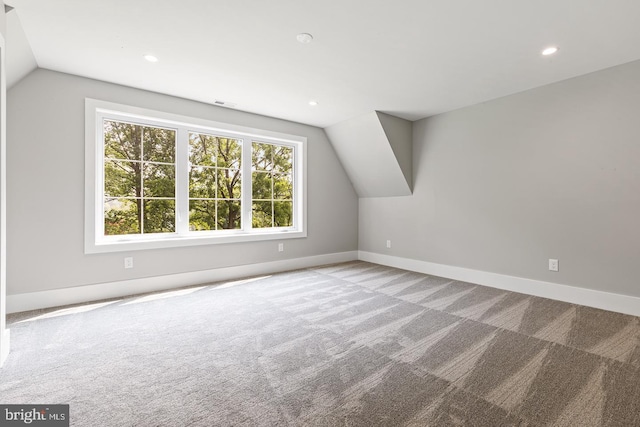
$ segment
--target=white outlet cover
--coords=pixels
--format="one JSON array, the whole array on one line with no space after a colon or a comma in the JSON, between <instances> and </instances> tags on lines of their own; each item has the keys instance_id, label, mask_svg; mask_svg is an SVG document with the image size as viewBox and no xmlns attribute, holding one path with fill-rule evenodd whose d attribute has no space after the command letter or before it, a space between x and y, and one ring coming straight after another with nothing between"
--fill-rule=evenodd
<instances>
[{"instance_id":1,"label":"white outlet cover","mask_svg":"<svg viewBox=\"0 0 640 427\"><path fill-rule=\"evenodd\" d=\"M549 270L552 271L559 271L559 261L556 259L549 259Z\"/></svg>"}]
</instances>

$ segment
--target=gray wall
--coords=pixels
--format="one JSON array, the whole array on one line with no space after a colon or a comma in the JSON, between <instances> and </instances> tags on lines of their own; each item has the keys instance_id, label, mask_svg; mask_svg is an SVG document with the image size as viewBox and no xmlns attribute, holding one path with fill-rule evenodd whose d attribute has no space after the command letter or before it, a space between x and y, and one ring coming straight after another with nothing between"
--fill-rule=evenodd
<instances>
[{"instance_id":1,"label":"gray wall","mask_svg":"<svg viewBox=\"0 0 640 427\"><path fill-rule=\"evenodd\" d=\"M627 64L415 122L413 148L414 196L391 198L361 199L359 203L359 246L361 250L629 295L640 296L640 61ZM560 259L560 272L548 272L548 258ZM386 239L392 239L392 250L385 249Z\"/></svg>"},{"instance_id":2,"label":"gray wall","mask_svg":"<svg viewBox=\"0 0 640 427\"><path fill-rule=\"evenodd\" d=\"M240 265L284 259L357 250L357 196L322 129L176 98L55 72L38 69L8 91L8 226L8 294L13 294ZM285 240L285 253L277 252L278 241L216 245L104 254L84 255L83 246L84 200L84 97L92 98L268 130L308 137L308 238ZM134 270L123 270L123 256L134 255Z\"/></svg>"},{"instance_id":3,"label":"gray wall","mask_svg":"<svg viewBox=\"0 0 640 427\"><path fill-rule=\"evenodd\" d=\"M407 120L376 111L376 113L384 132L391 147L396 160L408 185L410 190L412 187L412 132L413 126L412 122Z\"/></svg>"}]
</instances>

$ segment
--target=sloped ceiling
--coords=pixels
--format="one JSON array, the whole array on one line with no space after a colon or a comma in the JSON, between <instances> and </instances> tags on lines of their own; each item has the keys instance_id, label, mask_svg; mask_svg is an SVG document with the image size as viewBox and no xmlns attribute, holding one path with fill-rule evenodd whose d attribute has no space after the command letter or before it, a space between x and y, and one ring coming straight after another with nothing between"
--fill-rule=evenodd
<instances>
[{"instance_id":1,"label":"sloped ceiling","mask_svg":"<svg viewBox=\"0 0 640 427\"><path fill-rule=\"evenodd\" d=\"M210 103L220 100L236 104L237 109L324 127L377 110L411 121L616 65L640 59L640 1L620 0L547 0L525 1L501 0L409 0L398 2L383 0L184 0L180 2L164 0L10 0L40 67ZM552 57L541 57L541 49L556 44L561 50ZM296 41L297 33L310 32L315 39L306 45ZM149 52L160 59L153 65L142 58ZM315 108L307 104L310 99L319 101Z\"/></svg>"},{"instance_id":2,"label":"sloped ceiling","mask_svg":"<svg viewBox=\"0 0 640 427\"><path fill-rule=\"evenodd\" d=\"M37 68L37 64L30 45L25 34L19 18L15 10L9 10L6 16L6 58L5 56L7 79L7 88L10 88L31 72Z\"/></svg>"},{"instance_id":3,"label":"sloped ceiling","mask_svg":"<svg viewBox=\"0 0 640 427\"><path fill-rule=\"evenodd\" d=\"M373 112L324 128L353 185L359 197L377 197L406 196L411 195L412 172L411 165L412 135L412 122L378 112Z\"/></svg>"}]
</instances>

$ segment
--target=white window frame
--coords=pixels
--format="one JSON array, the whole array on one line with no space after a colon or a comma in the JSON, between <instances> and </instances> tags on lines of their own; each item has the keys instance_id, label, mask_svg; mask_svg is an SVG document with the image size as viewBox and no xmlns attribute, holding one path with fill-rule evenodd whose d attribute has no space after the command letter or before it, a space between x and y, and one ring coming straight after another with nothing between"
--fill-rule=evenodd
<instances>
[{"instance_id":1,"label":"white window frame","mask_svg":"<svg viewBox=\"0 0 640 427\"><path fill-rule=\"evenodd\" d=\"M85 102L85 253L100 253L229 243L287 239L307 237L306 225L307 221L306 174L307 165L306 148L307 137L286 134L207 120L87 98ZM104 153L103 122L104 118L177 129L176 161L176 231L172 233L143 234L110 236L104 236ZM242 177L241 230L189 231L188 135L190 131L205 133L243 140L241 169ZM251 228L252 203L246 202L251 199L251 147L254 141L294 147L293 227Z\"/></svg>"}]
</instances>

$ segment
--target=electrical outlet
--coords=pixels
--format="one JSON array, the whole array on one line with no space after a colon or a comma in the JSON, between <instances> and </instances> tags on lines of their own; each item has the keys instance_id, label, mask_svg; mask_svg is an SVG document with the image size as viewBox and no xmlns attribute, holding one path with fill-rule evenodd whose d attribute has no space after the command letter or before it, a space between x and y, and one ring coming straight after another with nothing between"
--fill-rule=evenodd
<instances>
[{"instance_id":1,"label":"electrical outlet","mask_svg":"<svg viewBox=\"0 0 640 427\"><path fill-rule=\"evenodd\" d=\"M278 246L278 250L279 252L283 252L284 250L284 243L279 243Z\"/></svg>"},{"instance_id":2,"label":"electrical outlet","mask_svg":"<svg viewBox=\"0 0 640 427\"><path fill-rule=\"evenodd\" d=\"M386 248L391 248L391 240L387 240L386 243Z\"/></svg>"},{"instance_id":3,"label":"electrical outlet","mask_svg":"<svg viewBox=\"0 0 640 427\"><path fill-rule=\"evenodd\" d=\"M552 271L558 272L559 270L559 261L556 259L549 259L549 270Z\"/></svg>"},{"instance_id":4,"label":"electrical outlet","mask_svg":"<svg viewBox=\"0 0 640 427\"><path fill-rule=\"evenodd\" d=\"M124 267L125 269L129 269L133 268L133 257L125 257L124 260Z\"/></svg>"}]
</instances>

